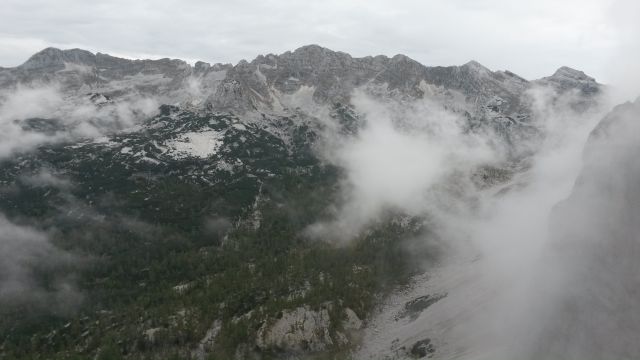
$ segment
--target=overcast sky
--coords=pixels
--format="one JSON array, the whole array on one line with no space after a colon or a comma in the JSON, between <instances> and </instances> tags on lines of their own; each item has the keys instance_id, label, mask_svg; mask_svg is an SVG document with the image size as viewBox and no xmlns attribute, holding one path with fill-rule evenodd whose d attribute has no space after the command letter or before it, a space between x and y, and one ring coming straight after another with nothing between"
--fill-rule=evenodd
<instances>
[{"instance_id":1,"label":"overcast sky","mask_svg":"<svg viewBox=\"0 0 640 360\"><path fill-rule=\"evenodd\" d=\"M2 0L0 15L0 67L16 66L44 47L70 48L77 47L124 57L143 58L173 57L193 61L237 63L241 59L253 59L257 54L279 53L312 43L359 56L402 53L427 65L459 65L473 59L494 70L508 69L530 79L550 75L560 66L565 65L580 69L604 82L622 76L614 70L620 58L627 58L627 64L635 64L639 52L637 19L640 15L638 0L306 0L158 0L152 1L130 0L89 1L83 0Z\"/></svg>"}]
</instances>

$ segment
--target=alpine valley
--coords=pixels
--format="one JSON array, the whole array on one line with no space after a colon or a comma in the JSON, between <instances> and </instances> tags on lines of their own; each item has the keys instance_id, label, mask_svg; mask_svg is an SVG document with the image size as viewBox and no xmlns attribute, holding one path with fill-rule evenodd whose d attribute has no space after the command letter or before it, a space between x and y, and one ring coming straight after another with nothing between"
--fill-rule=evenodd
<instances>
[{"instance_id":1,"label":"alpine valley","mask_svg":"<svg viewBox=\"0 0 640 360\"><path fill-rule=\"evenodd\" d=\"M484 259L492 259L474 237L481 232L474 225L493 211L494 205L532 188L540 167L566 128L585 128L585 136L604 118L589 139L585 159L598 158L597 165L585 166L570 197L552 210L559 223L572 223L564 214L616 211L591 202L586 189L610 189L631 217L618 220L637 229L637 168L628 164L637 164L637 127L614 134L631 145L607 152L601 135L640 112L638 103L622 105L605 117L610 108L606 88L582 72L564 66L548 77L529 81L509 71L493 71L474 61L458 66L425 66L403 55L355 58L314 44L278 55L262 55L235 65L173 60L130 60L78 49L43 49L17 68L0 68L0 359L461 359L478 358L477 345L465 331L487 320L476 315L499 303L496 282L484 282ZM584 357L603 347L581 343L550 323L541 326L545 347L532 340L537 358L562 357L562 343L582 349ZM632 241L623 236L605 253L608 260L624 258ZM612 268L604 264L591 271L577 265L568 272L584 279ZM574 238L609 237L582 226ZM573 318L578 326L593 329L594 339L605 339L594 324ZM572 295L578 306L589 302L589 288ZM626 174L622 189L604 174ZM632 272L630 262L616 265L618 273ZM546 245L565 255L567 243ZM608 353L595 356L624 359L627 353ZM597 254L596 239L585 248Z\"/></svg>"}]
</instances>

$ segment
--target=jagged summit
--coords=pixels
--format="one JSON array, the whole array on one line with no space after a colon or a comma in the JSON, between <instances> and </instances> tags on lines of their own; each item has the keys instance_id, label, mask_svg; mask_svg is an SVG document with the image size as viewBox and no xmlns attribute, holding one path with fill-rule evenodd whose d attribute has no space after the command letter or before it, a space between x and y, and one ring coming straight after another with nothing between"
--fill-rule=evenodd
<instances>
[{"instance_id":1,"label":"jagged summit","mask_svg":"<svg viewBox=\"0 0 640 360\"><path fill-rule=\"evenodd\" d=\"M282 96L293 94L302 89L311 88L313 101L323 104L349 103L354 90L361 87L382 96L381 90L394 97L419 98L427 94L465 99L472 108L484 106L496 97L501 99L501 109L507 113L520 112L520 96L533 84L550 85L563 90L577 88L586 93L597 93L600 85L582 72L565 67L561 68L552 76L532 82L507 71L493 71L474 60L459 66L426 66L402 53L391 57L384 55L357 57L312 43L280 54L260 55L250 61L242 60L235 64L211 64L200 61L192 65L178 59L134 60L78 49L61 50L56 48L47 48L35 54L23 64L14 68L0 69L0 87L10 87L20 83L55 82L62 85L64 91L87 93L102 93L114 99L124 95L160 97L160 102L199 104L222 110L269 112L289 107L282 103Z\"/></svg>"},{"instance_id":2,"label":"jagged summit","mask_svg":"<svg viewBox=\"0 0 640 360\"><path fill-rule=\"evenodd\" d=\"M578 90L586 95L593 95L599 93L601 90L601 85L597 83L595 79L587 75L583 72L566 66L562 66L551 76L534 81L535 84L554 87L561 92L565 92L571 90Z\"/></svg>"},{"instance_id":3,"label":"jagged summit","mask_svg":"<svg viewBox=\"0 0 640 360\"><path fill-rule=\"evenodd\" d=\"M315 44L308 44L300 47L292 51L288 51L279 55L270 54L265 56L307 56L332 57L339 57L352 60L367 60L374 59L397 62L418 62L404 54L399 54L389 57L389 56L380 54L361 57L354 57L347 53L341 51L337 51ZM264 55L259 55L258 58L264 57Z\"/></svg>"},{"instance_id":4,"label":"jagged summit","mask_svg":"<svg viewBox=\"0 0 640 360\"><path fill-rule=\"evenodd\" d=\"M488 73L492 71L486 67L478 62L474 60L472 60L462 65L462 66L481 72L482 72Z\"/></svg>"},{"instance_id":5,"label":"jagged summit","mask_svg":"<svg viewBox=\"0 0 640 360\"><path fill-rule=\"evenodd\" d=\"M33 69L68 63L91 65L95 64L97 58L108 58L126 61L167 62L183 62L181 59L164 58L155 60L145 59L131 59L115 57L101 52L93 53L87 50L77 48L69 49L61 49L53 47L48 47L31 56L27 61L18 67L28 69ZM395 63L402 62L420 63L404 54L397 54L391 57L384 55L367 56L356 59L346 52L337 51L315 44L309 44L278 55L271 54L259 55L250 62L246 60L240 60L235 66L262 62L266 59L271 59L292 57L297 58L314 58L318 61L322 58L340 58L354 60L369 60L373 59L390 61ZM552 75L542 79L569 79L595 82L595 79L587 75L583 72L563 65ZM488 73L494 72L475 60L471 60L460 67ZM197 68L204 68L212 65L208 62L198 61L192 67ZM508 74L517 75L509 71L504 71ZM228 65L229 64L214 64L219 66ZM0 67L0 69L12 69L10 68ZM443 68L441 65L435 68Z\"/></svg>"},{"instance_id":6,"label":"jagged summit","mask_svg":"<svg viewBox=\"0 0 640 360\"><path fill-rule=\"evenodd\" d=\"M310 45L305 45L298 48L293 51L294 54L332 54L341 53L332 50L328 48L315 44L308 44Z\"/></svg>"},{"instance_id":7,"label":"jagged summit","mask_svg":"<svg viewBox=\"0 0 640 360\"><path fill-rule=\"evenodd\" d=\"M566 66L562 66L550 77L557 78L567 78L576 80L589 81L595 82L594 78L590 77L583 72Z\"/></svg>"}]
</instances>

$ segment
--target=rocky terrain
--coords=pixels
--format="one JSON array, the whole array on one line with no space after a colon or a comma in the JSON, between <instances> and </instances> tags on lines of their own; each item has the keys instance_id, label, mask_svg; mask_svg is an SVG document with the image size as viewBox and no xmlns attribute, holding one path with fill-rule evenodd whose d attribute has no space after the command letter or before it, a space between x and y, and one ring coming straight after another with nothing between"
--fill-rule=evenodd
<instances>
[{"instance_id":1,"label":"rocky terrain","mask_svg":"<svg viewBox=\"0 0 640 360\"><path fill-rule=\"evenodd\" d=\"M403 55L356 58L312 44L280 55L269 54L235 64L186 63L180 60L129 60L81 50L44 49L16 68L0 68L0 204L3 246L15 246L19 258L0 257L9 275L0 279L0 357L23 359L129 358L314 359L439 357L441 340L415 334L399 340L378 336L383 324L401 323L408 327L422 327L421 313L447 304L448 288L414 285L435 270L442 249L432 245L442 239L432 213L391 208L348 239L314 238L308 230L318 223L333 220L342 202L347 170L331 157L331 149L358 138L370 120L362 107L363 98L389 108L393 125L405 132L437 130L407 120L406 112L416 108L457 119L463 136L483 136L492 150L500 154L494 162L474 164L438 183L439 192L472 203L477 198L504 190L527 169L548 135L537 110L541 92L547 101L582 115L599 106L604 87L582 72L564 67L545 79L528 81L508 71L491 71L475 61L459 66L427 67ZM34 236L47 245L45 253L17 242ZM455 186L473 183L472 191Z\"/></svg>"},{"instance_id":2,"label":"rocky terrain","mask_svg":"<svg viewBox=\"0 0 640 360\"><path fill-rule=\"evenodd\" d=\"M640 323L635 300L638 284L635 256L638 252L639 181L640 165L636 155L640 149L639 134L640 102L636 100L615 107L596 127L590 135L584 151L583 167L570 196L554 209L553 239L547 251L546 262L559 277L550 285L539 280L541 290L546 292L551 300L564 305L560 307L544 306L543 317L538 329L541 334L537 341L531 344L533 357L559 357L574 359L589 357L613 357L621 359L633 359L640 349L635 341L631 340L640 329ZM571 256L575 249L580 249L581 257ZM565 331L572 328L581 330L573 332ZM587 311L594 315L582 316Z\"/></svg>"}]
</instances>

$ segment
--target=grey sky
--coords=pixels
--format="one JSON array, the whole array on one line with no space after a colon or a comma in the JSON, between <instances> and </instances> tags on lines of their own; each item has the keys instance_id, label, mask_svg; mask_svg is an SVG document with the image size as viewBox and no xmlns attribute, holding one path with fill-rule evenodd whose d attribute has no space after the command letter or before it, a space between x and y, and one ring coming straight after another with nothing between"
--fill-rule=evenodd
<instances>
[{"instance_id":1,"label":"grey sky","mask_svg":"<svg viewBox=\"0 0 640 360\"><path fill-rule=\"evenodd\" d=\"M126 57L141 58L174 57L189 61L226 62L236 63L241 59L253 59L257 54L279 53L312 43L358 56L403 53L427 65L448 65L461 64L474 59L494 70L508 69L530 79L549 75L562 64L583 70L601 81L610 81L620 74L609 71L616 58L632 49L637 54L635 16L640 15L634 0L390 0L224 0L158 0L154 1L126 0L89 1L79 0L3 0L0 15L0 66L14 66L23 62L33 53L47 46L65 48L78 47Z\"/></svg>"}]
</instances>

